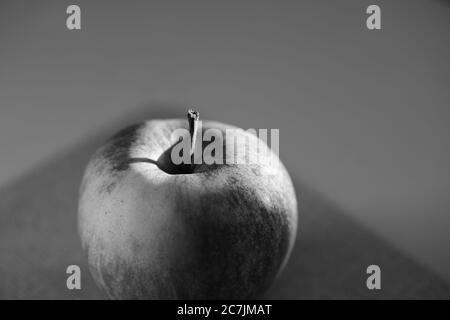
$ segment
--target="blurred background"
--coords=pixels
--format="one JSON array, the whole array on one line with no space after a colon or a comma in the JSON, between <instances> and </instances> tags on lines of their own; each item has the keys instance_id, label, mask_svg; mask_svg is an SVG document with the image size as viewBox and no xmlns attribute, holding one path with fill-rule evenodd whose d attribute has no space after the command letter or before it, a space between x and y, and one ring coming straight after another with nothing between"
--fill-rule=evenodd
<instances>
[{"instance_id":1,"label":"blurred background","mask_svg":"<svg viewBox=\"0 0 450 320\"><path fill-rule=\"evenodd\" d=\"M185 1L46 1L0 0L0 189L3 238L0 247L0 265L3 256L3 279L8 277L5 256L10 258L8 266L19 264L18 253L10 248L20 237L6 236L9 230L24 230L23 222L33 215L33 203L22 197L19 185L27 188L42 167L51 177L52 169L44 165L77 153L77 149L92 138L113 133L130 114L155 110L158 116L183 117L188 106L196 106L204 118L233 124L245 128L280 128L280 156L295 180L317 191L331 206L340 210L353 222L384 241L445 281L450 283L450 89L450 3L446 1L405 0L385 1L348 0L344 1L237 1L233 0ZM82 30L70 32L66 27L66 7L71 4L80 5ZM381 30L371 31L366 28L366 9L371 3L381 6ZM14 209L24 213L19 223L13 219ZM70 167L58 167L59 173L70 171ZM299 200L302 213L302 195L300 189ZM93 144L86 150L92 151L97 146ZM86 163L80 160L78 170ZM35 191L27 189L31 198Z\"/></svg>"}]
</instances>

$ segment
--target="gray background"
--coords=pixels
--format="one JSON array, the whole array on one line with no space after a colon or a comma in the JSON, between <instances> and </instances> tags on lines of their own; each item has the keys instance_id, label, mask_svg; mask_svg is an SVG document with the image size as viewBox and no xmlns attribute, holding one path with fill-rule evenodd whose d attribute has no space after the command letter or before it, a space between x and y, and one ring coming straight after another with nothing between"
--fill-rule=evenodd
<instances>
[{"instance_id":1,"label":"gray background","mask_svg":"<svg viewBox=\"0 0 450 320\"><path fill-rule=\"evenodd\" d=\"M82 10L82 31L68 31L65 26L67 1L0 1L0 187L7 187L39 166L64 153L131 111L149 106L171 106L171 116L176 110L182 118L185 107L196 105L204 117L234 124L246 128L280 128L280 154L291 174L318 190L355 220L387 239L391 243L450 280L450 196L450 144L450 89L450 36L450 6L448 1L129 1L77 1ZM382 7L382 31L368 31L365 26L365 8L374 2Z\"/></svg>"}]
</instances>

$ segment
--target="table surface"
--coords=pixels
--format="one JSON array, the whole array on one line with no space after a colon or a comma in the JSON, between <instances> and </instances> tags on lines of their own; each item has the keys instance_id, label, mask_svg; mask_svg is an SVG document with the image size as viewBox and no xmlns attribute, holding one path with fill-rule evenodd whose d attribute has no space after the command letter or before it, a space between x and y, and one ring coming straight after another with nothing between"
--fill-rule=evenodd
<instances>
[{"instance_id":1,"label":"table surface","mask_svg":"<svg viewBox=\"0 0 450 320\"><path fill-rule=\"evenodd\" d=\"M0 298L7 299L101 299L105 297L94 284L90 276L77 234L76 219L78 189L83 170L91 154L105 139L119 128L138 119L162 116L156 112L150 113L140 111L121 121L105 127L90 139L63 153L52 161L29 172L0 190ZM299 233L293 253L285 270L264 297L272 299L319 299L359 298L368 299L391 298L397 299L414 298L450 298L450 287L440 278L353 220L314 189L302 183L300 177L293 177L299 200ZM82 290L68 290L66 286L66 267L73 264L80 265L82 272ZM366 267L374 263L381 267L382 290L368 290L366 286Z\"/></svg>"}]
</instances>

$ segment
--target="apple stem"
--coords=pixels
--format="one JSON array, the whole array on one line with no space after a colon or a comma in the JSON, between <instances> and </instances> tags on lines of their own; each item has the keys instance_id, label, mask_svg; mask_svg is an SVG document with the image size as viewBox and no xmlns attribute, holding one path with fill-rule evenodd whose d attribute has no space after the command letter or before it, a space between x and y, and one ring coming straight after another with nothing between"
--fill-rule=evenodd
<instances>
[{"instance_id":1,"label":"apple stem","mask_svg":"<svg viewBox=\"0 0 450 320\"><path fill-rule=\"evenodd\" d=\"M191 109L189 109L187 114L189 125L189 129L191 140L191 144L190 153L191 157L194 153L197 136L199 117L199 112L195 110Z\"/></svg>"}]
</instances>

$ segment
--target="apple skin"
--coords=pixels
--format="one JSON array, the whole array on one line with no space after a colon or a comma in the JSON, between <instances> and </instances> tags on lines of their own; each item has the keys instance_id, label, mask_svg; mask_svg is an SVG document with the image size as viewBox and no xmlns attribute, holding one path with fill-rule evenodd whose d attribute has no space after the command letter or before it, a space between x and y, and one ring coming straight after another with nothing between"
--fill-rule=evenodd
<instances>
[{"instance_id":1,"label":"apple skin","mask_svg":"<svg viewBox=\"0 0 450 320\"><path fill-rule=\"evenodd\" d=\"M264 154L278 165L265 161L255 164L198 165L192 174L170 174L160 169L164 167L164 154L172 145L170 134L177 128L187 128L187 121L179 119L152 120L123 129L104 144L92 157L85 172L80 189L78 216L78 226L83 248L87 256L90 271L97 285L112 299L243 299L260 297L281 271L286 263L293 246L297 229L297 202L293 185L288 173L275 154L270 151L266 144L259 151L269 152ZM203 130L214 128L221 130L234 127L217 122L203 121ZM252 139L259 139L243 130L241 134ZM141 158L152 159L153 163L132 160Z\"/></svg>"}]
</instances>

